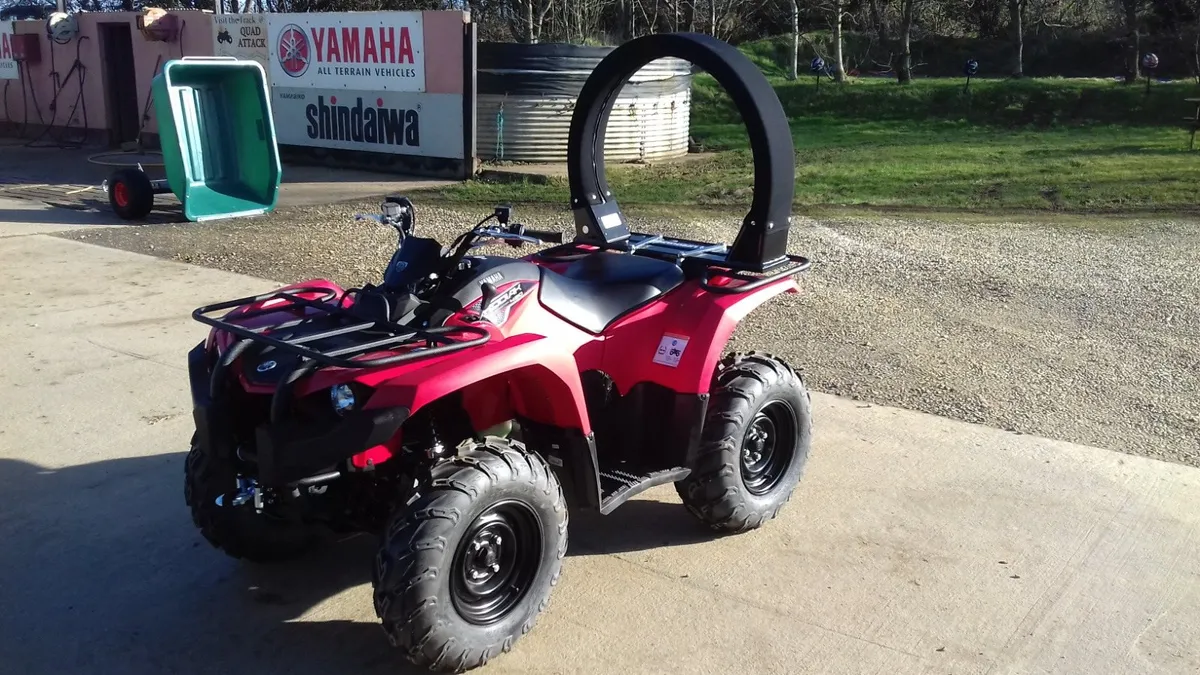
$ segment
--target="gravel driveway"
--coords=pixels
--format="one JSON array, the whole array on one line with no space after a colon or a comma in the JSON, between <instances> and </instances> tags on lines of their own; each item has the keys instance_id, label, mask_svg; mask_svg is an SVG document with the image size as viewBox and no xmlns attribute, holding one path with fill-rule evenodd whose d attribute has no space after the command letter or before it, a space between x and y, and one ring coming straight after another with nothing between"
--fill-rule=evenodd
<instances>
[{"instance_id":1,"label":"gravel driveway","mask_svg":"<svg viewBox=\"0 0 1200 675\"><path fill-rule=\"evenodd\" d=\"M802 279L804 294L782 296L751 315L734 336L735 348L772 350L803 370L812 388L869 402L900 406L987 425L1200 466L1200 253L1200 222L1098 220L1093 223L961 222L887 218L796 218L792 229L793 251L811 256L816 265ZM267 217L218 223L165 225L71 233L62 236L287 282L322 276L348 285L377 280L395 242L391 230L352 220L352 213L377 210L376 202L280 211ZM634 215L639 230L731 242L741 216L710 213L668 217L648 213ZM418 202L418 229L446 242L491 211L487 206L442 208ZM571 231L569 212L517 208L517 218L531 226Z\"/></svg>"}]
</instances>

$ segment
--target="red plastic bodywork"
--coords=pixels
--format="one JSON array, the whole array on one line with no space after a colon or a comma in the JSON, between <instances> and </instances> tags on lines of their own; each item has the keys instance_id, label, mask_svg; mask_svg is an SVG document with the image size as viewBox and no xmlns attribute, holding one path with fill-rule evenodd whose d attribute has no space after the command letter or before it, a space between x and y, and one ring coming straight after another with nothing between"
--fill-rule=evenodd
<instances>
[{"instance_id":1,"label":"red plastic bodywork","mask_svg":"<svg viewBox=\"0 0 1200 675\"><path fill-rule=\"evenodd\" d=\"M402 406L414 413L436 399L461 391L463 405L478 430L521 416L551 426L580 430L585 435L592 431L580 376L589 369L608 373L621 395L640 382L653 382L684 394L707 393L717 364L735 327L750 311L775 295L800 290L791 276L742 294L716 294L704 290L693 280L618 320L601 335L592 335L559 318L539 303L536 284L513 306L504 324L474 323L486 327L493 336L489 343L454 353L371 369L322 368L295 388L298 397L344 382L354 381L373 389L365 409ZM359 468L386 461L398 447L398 438L354 456L351 463ZM675 366L654 362L664 336L686 341ZM342 288L326 280L315 280L280 289L319 288L342 293ZM231 334L213 331L208 342L223 352L233 341ZM250 326L281 321L283 314L268 314L245 322ZM472 313L470 306L448 320L446 325L464 325ZM254 384L242 377L241 386L253 393L271 393L273 388ZM229 319L264 305L247 305L229 314ZM512 284L497 288L502 295ZM277 301L287 313L286 302Z\"/></svg>"}]
</instances>

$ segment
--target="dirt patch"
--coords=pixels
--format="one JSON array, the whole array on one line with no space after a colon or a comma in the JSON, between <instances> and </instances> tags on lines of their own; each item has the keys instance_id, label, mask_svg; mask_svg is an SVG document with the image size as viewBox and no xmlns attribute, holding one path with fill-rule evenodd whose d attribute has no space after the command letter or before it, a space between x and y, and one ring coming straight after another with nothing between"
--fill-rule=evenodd
<instances>
[{"instance_id":1,"label":"dirt patch","mask_svg":"<svg viewBox=\"0 0 1200 675\"><path fill-rule=\"evenodd\" d=\"M1194 221L1103 221L1102 225L975 222L839 217L794 219L792 249L813 258L815 267L802 278L803 294L783 296L754 312L735 334L733 348L773 350L801 369L814 389L872 402L895 405L982 424L1200 466L1200 277L1194 266L1200 255L1200 224ZM390 230L352 219L353 212L375 210L373 202L278 212L263 218L218 223L169 225L72 233L62 236L287 282L322 276L348 285L378 280L395 239ZM634 218L638 229L699 239L732 241L740 216L709 213L687 216ZM418 229L445 242L474 224L489 208L419 206ZM566 210L519 210L519 219L534 227L572 230Z\"/></svg>"}]
</instances>

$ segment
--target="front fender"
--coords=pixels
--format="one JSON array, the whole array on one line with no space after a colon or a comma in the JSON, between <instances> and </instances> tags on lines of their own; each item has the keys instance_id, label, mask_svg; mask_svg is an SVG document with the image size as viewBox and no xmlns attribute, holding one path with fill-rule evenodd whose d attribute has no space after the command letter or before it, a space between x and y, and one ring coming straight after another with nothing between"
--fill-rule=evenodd
<instances>
[{"instance_id":1,"label":"front fender","mask_svg":"<svg viewBox=\"0 0 1200 675\"><path fill-rule=\"evenodd\" d=\"M586 436L592 432L577 363L573 354L539 335L521 335L487 344L423 366L407 369L374 384L377 388L370 401L368 408L402 406L414 412L445 396L495 378L506 380L512 407L521 416L540 424L567 429L576 429Z\"/></svg>"},{"instance_id":2,"label":"front fender","mask_svg":"<svg viewBox=\"0 0 1200 675\"><path fill-rule=\"evenodd\" d=\"M494 411L508 408L521 420L522 430L529 447L544 455L559 476L569 501L576 506L598 508L600 503L600 483L595 441L575 355L562 344L538 335L526 334L501 340L401 373L378 382L367 408L406 408L414 412L446 396L459 392L473 394L464 399L474 411L484 408ZM505 400L485 400L498 397Z\"/></svg>"}]
</instances>

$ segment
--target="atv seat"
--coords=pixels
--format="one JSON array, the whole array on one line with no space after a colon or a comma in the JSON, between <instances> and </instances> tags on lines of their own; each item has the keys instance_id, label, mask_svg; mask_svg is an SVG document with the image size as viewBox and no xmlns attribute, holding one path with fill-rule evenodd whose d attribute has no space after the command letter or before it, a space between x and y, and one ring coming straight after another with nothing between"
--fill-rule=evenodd
<instances>
[{"instance_id":1,"label":"atv seat","mask_svg":"<svg viewBox=\"0 0 1200 675\"><path fill-rule=\"evenodd\" d=\"M545 308L570 323L593 334L599 334L619 318L676 288L684 281L684 274L677 264L658 259L619 253L596 252L572 263L559 274L542 267L539 300Z\"/></svg>"}]
</instances>

